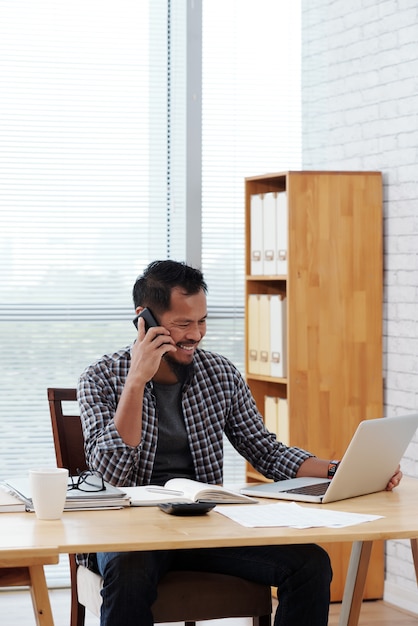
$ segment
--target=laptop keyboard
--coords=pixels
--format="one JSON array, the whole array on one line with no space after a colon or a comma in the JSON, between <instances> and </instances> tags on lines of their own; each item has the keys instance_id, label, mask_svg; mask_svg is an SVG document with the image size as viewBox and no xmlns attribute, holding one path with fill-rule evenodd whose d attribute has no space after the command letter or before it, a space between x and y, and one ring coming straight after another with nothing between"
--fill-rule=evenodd
<instances>
[{"instance_id":1,"label":"laptop keyboard","mask_svg":"<svg viewBox=\"0 0 418 626\"><path fill-rule=\"evenodd\" d=\"M286 490L286 493L291 493L307 495L319 496L324 495L330 483L318 483L316 484L308 485L301 487Z\"/></svg>"}]
</instances>

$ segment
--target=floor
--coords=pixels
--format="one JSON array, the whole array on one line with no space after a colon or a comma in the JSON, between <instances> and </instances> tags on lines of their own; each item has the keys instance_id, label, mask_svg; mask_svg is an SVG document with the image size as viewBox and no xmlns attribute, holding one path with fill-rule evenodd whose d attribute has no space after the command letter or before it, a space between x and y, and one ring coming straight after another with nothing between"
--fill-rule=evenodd
<instances>
[{"instance_id":1,"label":"floor","mask_svg":"<svg viewBox=\"0 0 418 626\"><path fill-rule=\"evenodd\" d=\"M418 626L418 616L402 611L383 602L370 601L363 604L359 622L359 626ZM35 624L29 592L20 590L16 591L0 591L1 624L5 626L31 626ZM70 595L68 589L51 589L50 597L55 626L69 626L70 604ZM220 620L216 622L205 622L206 626L210 625L217 626L251 626L251 620L233 619L229 620ZM330 611L329 626L338 626L338 620L340 608L340 604L332 604ZM90 613L86 612L85 626L99 626L99 620Z\"/></svg>"}]
</instances>

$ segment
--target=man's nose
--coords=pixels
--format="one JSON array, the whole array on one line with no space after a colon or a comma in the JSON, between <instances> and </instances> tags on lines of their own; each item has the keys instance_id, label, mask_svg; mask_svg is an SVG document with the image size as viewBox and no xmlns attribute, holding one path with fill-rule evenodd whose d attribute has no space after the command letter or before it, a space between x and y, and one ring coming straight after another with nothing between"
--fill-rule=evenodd
<instances>
[{"instance_id":1,"label":"man's nose","mask_svg":"<svg viewBox=\"0 0 418 626\"><path fill-rule=\"evenodd\" d=\"M200 341L203 335L202 330L199 325L198 323L189 326L188 330L186 335L187 339L195 341Z\"/></svg>"}]
</instances>

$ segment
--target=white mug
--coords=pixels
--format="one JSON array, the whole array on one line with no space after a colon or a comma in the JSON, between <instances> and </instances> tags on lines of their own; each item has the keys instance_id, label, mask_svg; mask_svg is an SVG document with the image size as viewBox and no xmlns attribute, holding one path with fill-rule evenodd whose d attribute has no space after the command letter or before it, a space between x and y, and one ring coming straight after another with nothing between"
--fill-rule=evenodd
<instances>
[{"instance_id":1,"label":"white mug","mask_svg":"<svg viewBox=\"0 0 418 626\"><path fill-rule=\"evenodd\" d=\"M50 468L42 468L29 470L31 494L35 512L38 519L45 520L52 520L61 518L64 508L67 492L69 473L67 469L63 468L52 467Z\"/></svg>"}]
</instances>

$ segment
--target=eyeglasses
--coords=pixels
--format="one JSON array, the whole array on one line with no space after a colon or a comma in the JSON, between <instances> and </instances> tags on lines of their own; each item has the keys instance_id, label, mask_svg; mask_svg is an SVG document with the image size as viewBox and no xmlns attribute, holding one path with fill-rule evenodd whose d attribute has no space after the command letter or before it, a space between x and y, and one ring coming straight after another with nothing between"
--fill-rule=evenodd
<instances>
[{"instance_id":1,"label":"eyeglasses","mask_svg":"<svg viewBox=\"0 0 418 626\"><path fill-rule=\"evenodd\" d=\"M71 483L66 490L72 490L76 489L85 492L98 492L103 491L106 489L103 477L101 473L97 471L91 470L86 470L82 472L77 471L79 472L77 477L70 476Z\"/></svg>"}]
</instances>

